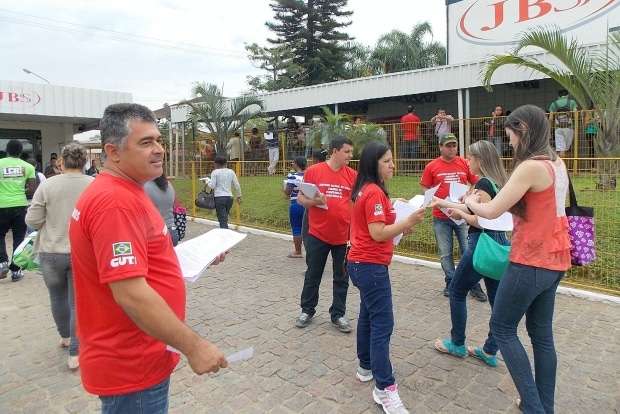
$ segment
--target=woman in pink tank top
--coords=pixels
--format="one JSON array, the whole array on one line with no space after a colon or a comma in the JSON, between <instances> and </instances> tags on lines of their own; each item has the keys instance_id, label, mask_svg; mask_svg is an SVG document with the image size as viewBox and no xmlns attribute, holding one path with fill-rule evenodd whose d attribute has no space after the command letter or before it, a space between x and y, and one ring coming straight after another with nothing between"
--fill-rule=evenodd
<instances>
[{"instance_id":1,"label":"woman in pink tank top","mask_svg":"<svg viewBox=\"0 0 620 414\"><path fill-rule=\"evenodd\" d=\"M531 104L517 108L506 120L505 125L514 153L514 170L506 184L495 198L487 203L480 203L479 197L474 193L464 201L469 209L478 216L491 219L496 218L506 211L510 211L514 218L514 226L510 264L499 284L492 313L491 330L503 356L520 396L519 407L526 413L553 413L557 360L554 344L552 326L555 296L558 285L566 270L570 269L570 246L567 221L564 212L568 183L566 168L550 145L550 126L543 110ZM526 326L534 350L535 380L526 351L517 336L517 326L525 314Z\"/></svg>"}]
</instances>

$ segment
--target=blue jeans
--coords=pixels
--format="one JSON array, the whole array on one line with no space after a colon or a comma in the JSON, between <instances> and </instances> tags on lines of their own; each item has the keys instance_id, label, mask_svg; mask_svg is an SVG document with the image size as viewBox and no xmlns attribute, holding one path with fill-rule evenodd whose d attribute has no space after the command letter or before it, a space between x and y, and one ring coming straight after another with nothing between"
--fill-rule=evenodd
<instances>
[{"instance_id":1,"label":"blue jeans","mask_svg":"<svg viewBox=\"0 0 620 414\"><path fill-rule=\"evenodd\" d=\"M102 414L166 414L168 411L168 395L170 379L169 376L166 380L154 386L144 390L133 393L113 396L99 396L102 403Z\"/></svg>"},{"instance_id":2,"label":"blue jeans","mask_svg":"<svg viewBox=\"0 0 620 414\"><path fill-rule=\"evenodd\" d=\"M450 306L452 326L451 335L452 342L456 345L464 345L467 319L467 313L466 300L468 292L483 278L486 286L489 303L493 310L496 291L500 281L481 276L473 267L473 255L479 238L481 234L476 232L468 235L468 244L466 250L459 263L455 271L454 276L450 285ZM487 354L496 355L498 348L490 330L483 349ZM503 245L510 245L504 232L486 231L486 233L499 243Z\"/></svg>"},{"instance_id":3,"label":"blue jeans","mask_svg":"<svg viewBox=\"0 0 620 414\"><path fill-rule=\"evenodd\" d=\"M410 141L402 140L400 146L401 144L401 151L400 149L402 159L418 159L420 155L420 147L419 140L408 140Z\"/></svg>"},{"instance_id":4,"label":"blue jeans","mask_svg":"<svg viewBox=\"0 0 620 414\"><path fill-rule=\"evenodd\" d=\"M433 228L440 256L441 265L445 275L445 279L446 287L449 287L455 271L455 266L453 256L453 231L456 235L459 245L461 256L464 254L467 243L467 236L468 228L467 224L458 225L449 219L443 220L433 216Z\"/></svg>"},{"instance_id":5,"label":"blue jeans","mask_svg":"<svg viewBox=\"0 0 620 414\"><path fill-rule=\"evenodd\" d=\"M352 282L360 290L360 310L357 328L357 352L360 366L365 369L371 369L378 389L383 389L394 384L395 381L389 356L389 350L390 340L394 325L391 288L388 270L388 266L376 264L353 262L348 262L347 269Z\"/></svg>"},{"instance_id":6,"label":"blue jeans","mask_svg":"<svg viewBox=\"0 0 620 414\"><path fill-rule=\"evenodd\" d=\"M565 272L548 270L514 263L510 264L500 283L497 291L491 319L491 330L522 400L522 408L524 413L544 413L549 414L554 412L554 397L557 363L552 327L556 289ZM517 335L517 326L525 314L526 318L526 328L533 347L535 370L535 380L532 372L528 356Z\"/></svg>"}]
</instances>

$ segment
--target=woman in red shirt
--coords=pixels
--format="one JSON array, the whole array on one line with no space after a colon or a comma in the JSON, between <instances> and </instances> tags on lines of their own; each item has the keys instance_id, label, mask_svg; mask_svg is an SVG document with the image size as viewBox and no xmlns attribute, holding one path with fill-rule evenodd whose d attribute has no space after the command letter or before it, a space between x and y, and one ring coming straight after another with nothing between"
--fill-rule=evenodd
<instances>
[{"instance_id":1,"label":"woman in red shirt","mask_svg":"<svg viewBox=\"0 0 620 414\"><path fill-rule=\"evenodd\" d=\"M526 413L553 413L557 359L554 345L552 325L556 288L571 264L567 219L564 211L568 185L568 177L565 165L550 146L550 125L543 110L532 105L518 107L506 120L505 127L514 151L515 168L508 181L495 198L485 203L480 202L479 195L474 194L466 198L465 203L472 212L481 217L493 219L510 209L514 217L514 225L510 263L498 287L491 317L491 329L521 398L520 407ZM534 350L535 380L526 351L517 336L517 326L525 314L526 326Z\"/></svg>"},{"instance_id":2,"label":"woman in red shirt","mask_svg":"<svg viewBox=\"0 0 620 414\"><path fill-rule=\"evenodd\" d=\"M422 221L425 209L421 209L395 224L396 215L384 184L393 177L394 165L391 151L384 143L370 142L365 147L361 154L356 183L352 191L352 198L354 205L351 220L351 248L348 255L347 269L352 282L359 290L361 302L357 328L357 350L359 365L356 375L360 381L365 382L375 379L373 394L374 401L382 406L385 413L396 414L404 414L408 413L399 396L389 357L389 344L394 325L392 303L391 287L388 270L393 254L393 238L402 233L409 233L413 226Z\"/></svg>"}]
</instances>

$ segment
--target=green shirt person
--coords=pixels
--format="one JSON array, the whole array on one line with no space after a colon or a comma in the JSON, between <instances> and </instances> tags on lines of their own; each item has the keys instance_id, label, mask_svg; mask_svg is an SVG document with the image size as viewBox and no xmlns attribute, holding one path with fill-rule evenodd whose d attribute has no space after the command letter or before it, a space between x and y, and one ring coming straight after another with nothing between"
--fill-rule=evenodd
<instances>
[{"instance_id":1,"label":"green shirt person","mask_svg":"<svg viewBox=\"0 0 620 414\"><path fill-rule=\"evenodd\" d=\"M6 250L5 237L8 231L12 230L13 240L13 252L24 239L27 230L25 222L26 211L28 204L27 195L32 195L36 189L35 170L33 166L19 158L23 150L22 143L18 140L10 140L6 146L7 157L0 159L0 279L6 278L10 269L11 277L13 283L23 279L23 271L14 263L10 263Z\"/></svg>"},{"instance_id":2,"label":"green shirt person","mask_svg":"<svg viewBox=\"0 0 620 414\"><path fill-rule=\"evenodd\" d=\"M24 207L28 205L26 194L27 188L29 183L34 189L35 179L35 170L33 166L17 157L9 156L0 160L0 208L20 207ZM28 182L32 179L32 183Z\"/></svg>"}]
</instances>

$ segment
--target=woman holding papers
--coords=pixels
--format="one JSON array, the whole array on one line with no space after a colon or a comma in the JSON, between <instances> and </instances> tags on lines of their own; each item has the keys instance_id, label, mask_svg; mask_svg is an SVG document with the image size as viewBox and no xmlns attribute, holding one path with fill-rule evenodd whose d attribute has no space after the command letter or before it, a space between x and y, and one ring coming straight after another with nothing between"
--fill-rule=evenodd
<instances>
[{"instance_id":1,"label":"woman holding papers","mask_svg":"<svg viewBox=\"0 0 620 414\"><path fill-rule=\"evenodd\" d=\"M473 255L481 233L481 229L476 216L470 213L465 205L435 198L435 206L446 209L450 218L457 219L463 219L469 224L468 243L464 253L456 269L450 287L450 306L452 326L451 338L437 339L434 345L438 351L463 358L470 355L480 359L491 367L497 366L497 360L496 355L498 347L490 331L483 347L465 347L465 334L467 318L466 298L470 289L483 279L486 285L489 303L493 310L496 292L499 284L497 280L480 275L473 267ZM493 144L489 141L481 140L471 145L468 150L469 167L473 173L481 177L475 186L476 191L485 202L493 199L496 195L495 188L501 187L507 182L507 176L498 153ZM505 232L499 231L486 230L487 234L502 245L509 245Z\"/></svg>"},{"instance_id":2,"label":"woman holding papers","mask_svg":"<svg viewBox=\"0 0 620 414\"><path fill-rule=\"evenodd\" d=\"M543 110L533 105L526 105L518 108L507 117L505 127L514 151L513 159L515 167L507 183L493 200L485 202L479 194L472 194L464 200L468 208L478 216L493 219L508 210L514 215L514 225L510 263L499 285L491 320L491 329L521 398L521 410L527 413L553 413L557 359L554 345L552 325L556 289L565 272L571 267L570 244L568 232L568 223L565 213L565 203L569 182L565 165L550 145L550 125ZM528 356L517 335L517 326L525 314L526 326L534 350L535 380L533 375Z\"/></svg>"},{"instance_id":3,"label":"woman holding papers","mask_svg":"<svg viewBox=\"0 0 620 414\"><path fill-rule=\"evenodd\" d=\"M284 191L286 195L290 197L289 215L289 219L292 231L295 251L288 255L289 258L302 258L302 223L305 210L303 206L297 203L297 198L300 188L300 184L303 180L304 172L308 163L305 157L299 156L294 158L292 165L295 171L288 174Z\"/></svg>"},{"instance_id":4,"label":"woman holding papers","mask_svg":"<svg viewBox=\"0 0 620 414\"><path fill-rule=\"evenodd\" d=\"M415 225L423 220L425 209L420 209L395 224L396 215L386 189L386 182L392 178L394 171L394 164L391 151L384 143L370 142L365 147L361 154L356 183L352 191L352 199L354 203L351 221L351 248L348 255L347 269L352 282L359 290L361 302L357 328L357 353L359 361L356 376L362 382L374 380L373 400L382 406L385 413L396 414L408 413L399 396L397 385L394 378L389 355L389 345L394 323L393 315L391 286L388 269L393 253L393 238L404 232L408 234Z\"/></svg>"}]
</instances>

